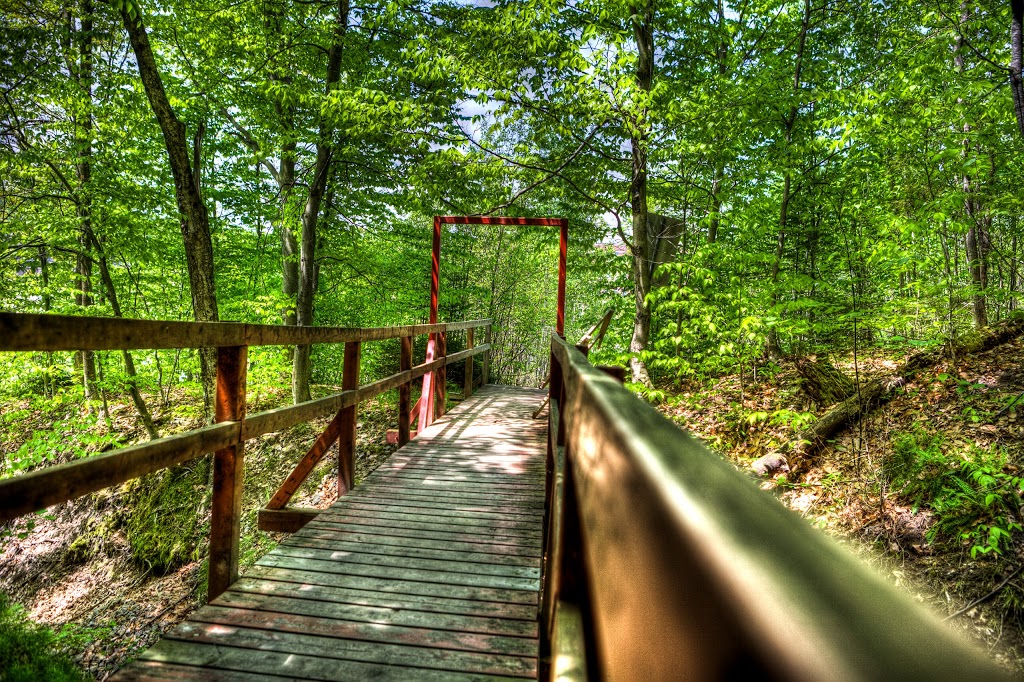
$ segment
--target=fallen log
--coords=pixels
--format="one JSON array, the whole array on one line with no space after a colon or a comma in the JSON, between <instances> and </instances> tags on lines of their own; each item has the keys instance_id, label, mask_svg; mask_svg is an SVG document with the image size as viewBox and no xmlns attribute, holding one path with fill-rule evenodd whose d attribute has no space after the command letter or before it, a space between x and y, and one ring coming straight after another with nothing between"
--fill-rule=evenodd
<instances>
[{"instance_id":1,"label":"fallen log","mask_svg":"<svg viewBox=\"0 0 1024 682\"><path fill-rule=\"evenodd\" d=\"M920 351L909 356L904 364L892 375L866 383L854 394L834 407L803 432L791 443L788 457L782 456L780 452L770 453L752 463L752 468L762 476L778 470L791 470L794 475L800 475L808 469L812 460L828 442L849 425L856 422L894 397L896 388L903 386L919 371L934 366L948 354L948 347ZM1019 314L1009 318L971 337L954 347L953 352L956 357L989 350L1005 343L1024 333L1024 315Z\"/></svg>"}]
</instances>

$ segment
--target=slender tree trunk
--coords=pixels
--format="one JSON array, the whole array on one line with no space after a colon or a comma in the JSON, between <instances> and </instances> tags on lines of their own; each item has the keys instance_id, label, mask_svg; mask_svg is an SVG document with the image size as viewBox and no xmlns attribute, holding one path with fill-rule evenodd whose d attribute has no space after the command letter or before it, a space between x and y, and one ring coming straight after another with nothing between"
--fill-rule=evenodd
<instances>
[{"instance_id":1,"label":"slender tree trunk","mask_svg":"<svg viewBox=\"0 0 1024 682\"><path fill-rule=\"evenodd\" d=\"M1014 234L1011 239L1011 256L1008 277L1008 287L1010 294L1007 305L1007 313L1011 312L1016 309L1016 297L1018 278L1017 243L1016 229L1017 229L1018 218L1015 214L1011 219L1011 229Z\"/></svg>"},{"instance_id":2,"label":"slender tree trunk","mask_svg":"<svg viewBox=\"0 0 1024 682\"><path fill-rule=\"evenodd\" d=\"M972 283L972 309L974 326L978 329L987 326L987 308L985 294L987 271L984 258L985 242L988 237L982 228L981 206L974 195L973 178L965 169L962 179L965 215L968 225L965 237L965 254ZM956 41L954 56L954 64L957 72L962 73L964 69L963 53L966 43L961 34ZM966 121L963 126L964 138L962 143L964 159L968 158L972 151L970 137L972 127ZM961 5L961 25L965 24L970 16L970 3L965 1ZM959 98L958 103L963 104L963 100Z\"/></svg>"},{"instance_id":3,"label":"slender tree trunk","mask_svg":"<svg viewBox=\"0 0 1024 682\"><path fill-rule=\"evenodd\" d=\"M92 50L93 10L91 0L83 0L79 7L81 14L79 30L75 31L75 21L69 10L65 14L69 29L67 49L67 62L79 90L73 115L75 135L77 192L76 209L79 225L79 252L76 259L76 305L85 308L93 306L92 287L92 260L90 256L91 247L87 236L91 228L91 143L93 123L92 118ZM95 355L94 351L81 351L80 362L83 372L83 384L86 401L92 407L101 396L98 389ZM99 410L101 419L107 417L101 401ZM77 46L71 44L77 38Z\"/></svg>"},{"instance_id":4,"label":"slender tree trunk","mask_svg":"<svg viewBox=\"0 0 1024 682\"><path fill-rule=\"evenodd\" d=\"M50 283L49 274L48 254L45 246L40 246L38 250L38 254L40 262L40 274L42 286L42 294L41 298L44 312L49 312L52 307L52 297L49 290ZM54 378L52 374L53 361L51 352L44 353L45 370L43 374L43 385L45 397L50 398L54 397L55 393Z\"/></svg>"},{"instance_id":5,"label":"slender tree trunk","mask_svg":"<svg viewBox=\"0 0 1024 682\"><path fill-rule=\"evenodd\" d=\"M722 200L720 195L724 178L725 164L720 157L715 166L711 189L711 207L706 238L706 244L716 244L721 221L721 210ZM717 16L720 39L717 52L718 69L719 75L724 79L728 72L728 63L729 43L726 37L728 35L725 23L724 0L717 0ZM716 150L717 154L721 154L721 150Z\"/></svg>"},{"instance_id":6,"label":"slender tree trunk","mask_svg":"<svg viewBox=\"0 0 1024 682\"><path fill-rule=\"evenodd\" d=\"M135 56L139 72L148 100L161 128L173 176L181 230L184 242L194 318L198 321L218 321L218 313L215 289L213 252L208 213L199 190L199 169L193 169L189 154L189 144L184 124L179 121L167 97L143 20L140 6L134 6L135 17L130 16L126 2L120 13ZM214 349L201 349L199 353L206 412L211 419L213 412L213 387L215 376L216 353Z\"/></svg>"},{"instance_id":7,"label":"slender tree trunk","mask_svg":"<svg viewBox=\"0 0 1024 682\"><path fill-rule=\"evenodd\" d=\"M651 313L646 299L651 283L651 240L649 234L647 187L649 125L647 108L645 103L635 114L630 140L632 163L630 194L632 223L634 294L635 311L633 332L630 345L632 381L651 387L651 382L646 366L641 357L647 347L650 333ZM653 41L654 0L647 0L641 4L631 6L630 11L637 48L636 86L645 95L651 91L654 64Z\"/></svg>"},{"instance_id":8,"label":"slender tree trunk","mask_svg":"<svg viewBox=\"0 0 1024 682\"><path fill-rule=\"evenodd\" d=\"M138 387L137 372L132 354L126 350L122 350L122 356L128 378L128 389L139 418L151 439L160 438L147 405ZM89 237L97 257L96 261L99 267L101 279L114 316L118 318L123 318L122 311L104 250L101 243L97 238L94 232L90 232Z\"/></svg>"},{"instance_id":9,"label":"slender tree trunk","mask_svg":"<svg viewBox=\"0 0 1024 682\"><path fill-rule=\"evenodd\" d=\"M1010 79L1015 117L1018 125L1018 131L1024 139L1024 79L1021 74L1024 69L1024 0L1011 0L1011 48Z\"/></svg>"},{"instance_id":10,"label":"slender tree trunk","mask_svg":"<svg viewBox=\"0 0 1024 682\"><path fill-rule=\"evenodd\" d=\"M297 142L295 132L295 107L286 104L279 99L273 104L282 132L279 163L276 172L272 172L278 185L280 214L278 224L281 245L282 265L282 293L287 301L281 311L282 324L293 327L296 323L296 301L299 277L299 248L295 230L291 229L296 222L292 213L292 203L296 181L296 162ZM272 1L265 4L268 44L274 44L277 51L284 51L288 46L283 34L284 18L287 8L283 2ZM284 69L278 67L272 70L269 79L289 86L292 81L290 74ZM266 59L273 62L277 55L268 51ZM249 145L258 150L254 142Z\"/></svg>"},{"instance_id":11,"label":"slender tree trunk","mask_svg":"<svg viewBox=\"0 0 1024 682\"><path fill-rule=\"evenodd\" d=\"M810 0L804 0L804 8L795 61L792 94L794 101L783 121L784 125L786 165L784 173L783 185L779 216L779 226L776 242L776 247L770 276L771 296L771 306L774 310L780 301L779 282L782 260L785 253L785 244L788 227L788 219L789 205L791 201L792 173L790 156L795 126L799 112L797 101L802 81L802 70L811 18L811 7ZM772 326L769 330L767 341L768 355L777 357L781 355L781 346L776 328Z\"/></svg>"},{"instance_id":12,"label":"slender tree trunk","mask_svg":"<svg viewBox=\"0 0 1024 682\"><path fill-rule=\"evenodd\" d=\"M301 326L313 324L314 297L318 282L318 267L315 256L317 237L316 233L321 204L326 193L333 150L331 139L333 132L327 121L321 118L316 148L316 160L309 192L302 215L302 231L299 243L298 286L296 305L296 323ZM324 90L329 93L339 81L344 40L348 25L349 0L339 0L332 43L328 55L328 62ZM294 403L302 402L310 399L309 383L310 379L310 345L296 346L294 354L292 385Z\"/></svg>"},{"instance_id":13,"label":"slender tree trunk","mask_svg":"<svg viewBox=\"0 0 1024 682\"><path fill-rule=\"evenodd\" d=\"M716 166L713 178L711 192L711 207L706 238L706 244L716 244L721 221L721 207L722 203L721 194L721 189L724 178L724 163L720 161Z\"/></svg>"},{"instance_id":14,"label":"slender tree trunk","mask_svg":"<svg viewBox=\"0 0 1024 682\"><path fill-rule=\"evenodd\" d=\"M294 224L290 217L290 208L295 186L296 151L297 147L295 140L289 140L282 145L279 169L280 213L280 230L282 261L282 292L287 301L282 313L282 324L292 326L296 325L297 317L295 305L299 287L299 248L295 233L290 227ZM291 119L289 115L281 120Z\"/></svg>"}]
</instances>

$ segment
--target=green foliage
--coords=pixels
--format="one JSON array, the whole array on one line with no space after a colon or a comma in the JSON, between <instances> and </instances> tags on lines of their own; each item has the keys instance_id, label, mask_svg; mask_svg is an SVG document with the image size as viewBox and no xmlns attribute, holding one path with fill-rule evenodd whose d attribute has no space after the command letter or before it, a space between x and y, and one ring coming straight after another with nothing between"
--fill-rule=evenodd
<instances>
[{"instance_id":1,"label":"green foliage","mask_svg":"<svg viewBox=\"0 0 1024 682\"><path fill-rule=\"evenodd\" d=\"M657 271L672 282L652 291L649 298L653 310L661 319L648 356L650 370L667 373L675 378L735 371L750 365L762 352L767 330L764 319L752 313L757 305L739 272L722 263L717 249L704 249L688 261L666 264Z\"/></svg>"},{"instance_id":2,"label":"green foliage","mask_svg":"<svg viewBox=\"0 0 1024 682\"><path fill-rule=\"evenodd\" d=\"M882 472L894 491L912 501L914 505L928 508L935 513L935 522L926 534L929 541L964 541L970 548L972 558L989 553L1001 554L1013 544L1015 532L1023 530L1020 515L1024 478L1006 471L1007 458L1006 451L996 446L986 450L971 446L964 453L954 454L944 452L942 437L919 430L894 437L892 453L883 461Z\"/></svg>"},{"instance_id":3,"label":"green foliage","mask_svg":"<svg viewBox=\"0 0 1024 682\"><path fill-rule=\"evenodd\" d=\"M82 641L101 633L97 631L86 632L69 625L56 632L32 622L22 607L11 602L5 594L0 593L0 680L7 682L35 682L41 680L57 682L84 682L91 678L68 658L66 651L81 646Z\"/></svg>"}]
</instances>

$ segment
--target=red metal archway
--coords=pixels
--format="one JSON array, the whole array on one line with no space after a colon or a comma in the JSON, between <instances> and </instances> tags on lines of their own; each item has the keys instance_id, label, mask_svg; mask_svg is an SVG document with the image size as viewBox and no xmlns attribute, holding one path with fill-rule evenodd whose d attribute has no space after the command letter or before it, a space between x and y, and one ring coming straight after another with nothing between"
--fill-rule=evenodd
<instances>
[{"instance_id":1,"label":"red metal archway","mask_svg":"<svg viewBox=\"0 0 1024 682\"><path fill-rule=\"evenodd\" d=\"M445 224L535 226L558 227L560 236L558 273L556 334L564 338L567 247L568 233L568 218L506 217L469 216L434 216L429 323L437 324L440 264L441 226ZM430 425L434 417L435 382L431 371L424 375L419 409L417 434ZM430 334L426 355L426 361L432 361L436 356L436 335Z\"/></svg>"}]
</instances>

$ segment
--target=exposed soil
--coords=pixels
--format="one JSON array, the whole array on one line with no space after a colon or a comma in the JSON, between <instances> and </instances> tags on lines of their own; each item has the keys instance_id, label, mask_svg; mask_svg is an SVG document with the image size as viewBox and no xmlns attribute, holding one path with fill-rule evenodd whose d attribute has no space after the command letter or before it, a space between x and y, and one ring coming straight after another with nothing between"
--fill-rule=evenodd
<instances>
[{"instance_id":1,"label":"exposed soil","mask_svg":"<svg viewBox=\"0 0 1024 682\"><path fill-rule=\"evenodd\" d=\"M919 374L890 402L844 432L816 458L809 473L799 481L789 481L784 473L760 481L762 486L813 523L838 538L894 582L945 618L987 595L1024 562L1024 534L1017 533L1012 547L1000 557L990 554L971 559L968 544L929 542L924 536L933 522L931 514L888 490L879 469L896 435L923 428L941 435L943 452L954 454L970 447L987 448L997 444L1009 453L1007 472L1016 474L1024 465L1024 399L1014 408L1002 409L1024 390L1024 339L1019 338L993 350L943 363ZM660 409L726 455L740 469L749 473L753 459L784 448L800 429L786 418L809 412L821 415L828 406L817 406L800 389L798 375L792 363L784 362L761 371L759 378L726 376L709 386L694 383L683 387L677 398L662 405ZM1024 576L1022 572L986 601L949 620L1011 670L1024 674ZM861 382L893 372L902 359L874 349L857 357L835 357L830 359L851 377L858 376Z\"/></svg>"}]
</instances>

